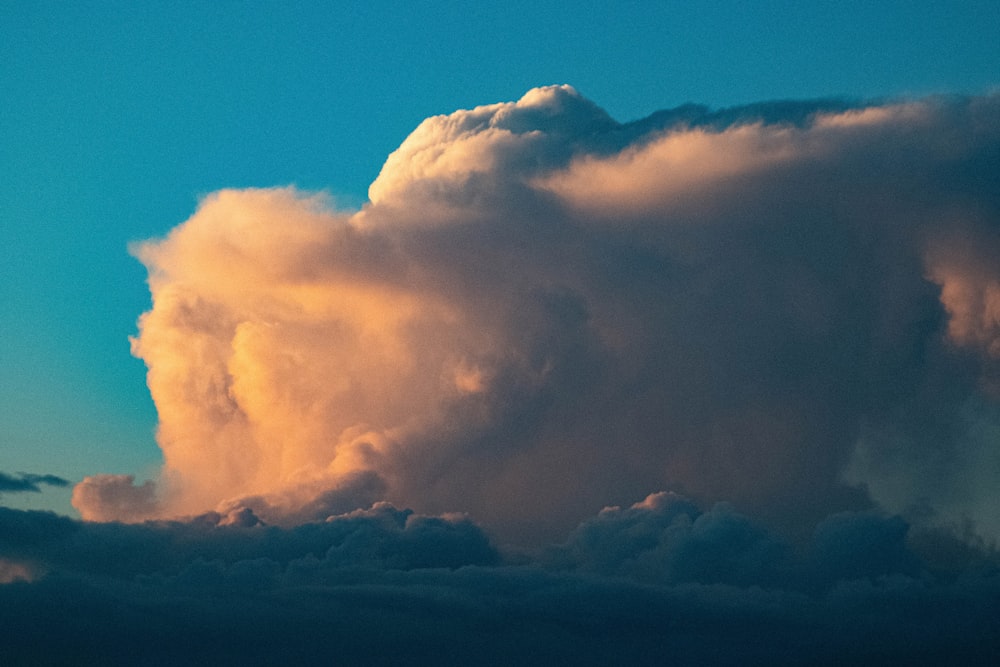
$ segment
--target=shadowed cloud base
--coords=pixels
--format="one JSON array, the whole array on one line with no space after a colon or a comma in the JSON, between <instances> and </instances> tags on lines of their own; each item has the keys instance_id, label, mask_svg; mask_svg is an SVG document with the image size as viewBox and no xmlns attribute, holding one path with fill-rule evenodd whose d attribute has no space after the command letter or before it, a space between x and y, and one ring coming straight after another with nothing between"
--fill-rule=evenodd
<instances>
[{"instance_id":1,"label":"shadowed cloud base","mask_svg":"<svg viewBox=\"0 0 1000 667\"><path fill-rule=\"evenodd\" d=\"M871 513L833 515L819 525L807 546L798 551L724 504L704 512L682 497L660 492L626 509L609 508L580 525L565 542L532 553L499 551L466 517L427 517L384 504L289 528L265 527L247 509L227 516L211 513L185 522L83 523L51 514L0 509L0 576L0 619L8 633L0 649L5 664L329 664L331 660L362 664L710 664L851 664L900 661L910 664L986 664L1000 645L997 614L1000 585L995 556L938 535L935 563L917 554L904 521Z\"/></svg>"}]
</instances>

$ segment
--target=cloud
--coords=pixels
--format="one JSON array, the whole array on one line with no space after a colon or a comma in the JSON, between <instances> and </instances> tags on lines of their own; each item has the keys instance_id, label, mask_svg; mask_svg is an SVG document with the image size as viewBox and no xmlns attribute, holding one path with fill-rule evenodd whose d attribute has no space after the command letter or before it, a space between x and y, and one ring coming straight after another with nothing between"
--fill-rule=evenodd
<instances>
[{"instance_id":1,"label":"cloud","mask_svg":"<svg viewBox=\"0 0 1000 667\"><path fill-rule=\"evenodd\" d=\"M0 584L4 584L21 581L31 581L34 577L33 568L23 563L5 559L0 559Z\"/></svg>"},{"instance_id":2,"label":"cloud","mask_svg":"<svg viewBox=\"0 0 1000 667\"><path fill-rule=\"evenodd\" d=\"M551 550L549 557L554 565L660 584L698 583L709 584L788 586L794 583L788 569L791 554L787 545L769 535L761 528L722 503L704 513L693 502L676 494L663 492L654 494L624 510L618 507L605 508L594 518L584 522L571 534L567 543Z\"/></svg>"},{"instance_id":3,"label":"cloud","mask_svg":"<svg viewBox=\"0 0 1000 667\"><path fill-rule=\"evenodd\" d=\"M995 553L976 551L960 567L936 571L913 550L907 524L898 517L869 513L839 514L818 525L806 548L797 551L757 522L722 504L706 510L676 493L656 493L626 508L608 508L580 524L562 544L537 552L511 552L495 547L481 528L462 515L427 516L379 502L368 508L288 527L229 521L215 512L187 520L131 524L82 522L48 513L0 509L0 562L17 562L34 577L13 577L0 587L0 621L9 631L0 646L5 664L66 663L82 656L107 664L200 662L329 664L331 659L368 664L553 664L606 664L620 659L631 664L854 664L888 660L916 664L988 662L1000 645L995 622L995 599L1000 592Z\"/></svg>"},{"instance_id":4,"label":"cloud","mask_svg":"<svg viewBox=\"0 0 1000 667\"><path fill-rule=\"evenodd\" d=\"M909 526L902 518L871 512L848 512L831 515L816 525L806 545L798 548L727 504L720 502L706 512L682 495L659 492L628 508L610 507L580 524L563 544L550 548L541 559L550 567L625 578L655 585L724 585L739 588L758 587L813 595L834 589L843 582L878 581L890 576L920 577L927 564L910 545Z\"/></svg>"},{"instance_id":5,"label":"cloud","mask_svg":"<svg viewBox=\"0 0 1000 667\"><path fill-rule=\"evenodd\" d=\"M950 341L958 347L971 349L990 359L1000 359L1000 270L996 266L995 259L1000 251L995 235L990 228L990 220L975 219L958 222L939 232L939 237L928 251L928 277L941 287L941 302L949 316L947 334Z\"/></svg>"},{"instance_id":6,"label":"cloud","mask_svg":"<svg viewBox=\"0 0 1000 667\"><path fill-rule=\"evenodd\" d=\"M74 487L72 497L73 505L80 510L82 517L87 520L102 521L122 520L127 521L140 521L151 517L156 512L155 484L148 480L136 487L133 475L97 475L88 477Z\"/></svg>"},{"instance_id":7,"label":"cloud","mask_svg":"<svg viewBox=\"0 0 1000 667\"><path fill-rule=\"evenodd\" d=\"M382 569L455 568L470 564L489 565L498 561L497 553L483 532L461 515L425 516L381 502L367 508L333 516L325 521L310 521L286 528L265 525L246 510L227 515L212 512L183 521L124 524L113 522L82 522L48 513L0 509L0 525L4 533L0 557L35 566L47 572L86 577L92 576L133 577L158 574L177 575L198 562L219 562L227 565L264 559L286 566L295 559L321 558L332 567L366 567Z\"/></svg>"},{"instance_id":8,"label":"cloud","mask_svg":"<svg viewBox=\"0 0 1000 667\"><path fill-rule=\"evenodd\" d=\"M41 475L26 473L19 473L15 475L11 475L0 471L0 493L39 492L42 490L39 485L44 485L60 487L65 487L70 485L70 481L54 475L48 474Z\"/></svg>"},{"instance_id":9,"label":"cloud","mask_svg":"<svg viewBox=\"0 0 1000 667\"><path fill-rule=\"evenodd\" d=\"M414 200L425 204L439 201L443 206L432 206L433 216L409 221L417 224L450 219L448 210L474 201L478 189L509 177L516 179L564 165L577 151L617 145L618 124L601 109L567 85L533 89L518 101L484 106L425 119L388 159L368 191L371 204L392 209L412 207Z\"/></svg>"},{"instance_id":10,"label":"cloud","mask_svg":"<svg viewBox=\"0 0 1000 667\"><path fill-rule=\"evenodd\" d=\"M501 540L537 546L557 538L605 506L626 506L656 489L672 489L707 507L722 500L800 543L830 514L880 509L926 525L971 525L990 540L999 536L993 494L979 493L1000 477L988 439L998 426L993 301L1000 226L1000 97L938 98L890 103L788 102L714 111L690 105L622 125L567 85L533 89L519 100L426 119L387 160L360 212L340 211L326 197L289 188L222 191L205 197L192 217L163 237L132 248L147 268L154 307L141 318L132 353L146 361L165 467L153 487L98 475L79 485L73 502L87 518L134 520L249 510L269 524L291 525L384 500L430 515L464 511ZM703 524L738 531L736 518L711 509ZM964 482L977 480L974 498Z\"/></svg>"}]
</instances>

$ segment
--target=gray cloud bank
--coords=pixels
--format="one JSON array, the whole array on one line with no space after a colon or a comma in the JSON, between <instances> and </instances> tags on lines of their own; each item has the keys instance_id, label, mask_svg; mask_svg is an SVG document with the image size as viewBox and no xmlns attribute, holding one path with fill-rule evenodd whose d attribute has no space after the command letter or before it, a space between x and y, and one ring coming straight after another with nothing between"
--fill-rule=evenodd
<instances>
[{"instance_id":1,"label":"gray cloud bank","mask_svg":"<svg viewBox=\"0 0 1000 667\"><path fill-rule=\"evenodd\" d=\"M500 551L468 518L424 516L385 504L287 528L263 525L246 509L228 516L211 513L188 521L133 524L80 522L48 513L0 509L0 560L31 565L0 588L1 660L8 665L85 664L438 664L743 664L986 664L1000 647L1000 571L995 553L969 547L944 534L915 540L904 520L872 513L837 514L820 523L806 547L799 550L724 504L705 511L677 494L657 493L628 508L608 508L579 525L564 542L532 553Z\"/></svg>"}]
</instances>

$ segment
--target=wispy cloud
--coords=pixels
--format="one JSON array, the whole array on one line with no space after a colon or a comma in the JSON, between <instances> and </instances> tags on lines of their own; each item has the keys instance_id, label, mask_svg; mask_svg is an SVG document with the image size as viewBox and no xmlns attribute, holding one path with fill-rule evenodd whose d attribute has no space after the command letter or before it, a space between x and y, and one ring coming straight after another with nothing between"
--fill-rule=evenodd
<instances>
[{"instance_id":1,"label":"wispy cloud","mask_svg":"<svg viewBox=\"0 0 1000 667\"><path fill-rule=\"evenodd\" d=\"M0 493L41 492L40 485L60 487L68 487L72 482L57 476L49 474L42 474L18 473L14 475L2 472L0 472Z\"/></svg>"}]
</instances>

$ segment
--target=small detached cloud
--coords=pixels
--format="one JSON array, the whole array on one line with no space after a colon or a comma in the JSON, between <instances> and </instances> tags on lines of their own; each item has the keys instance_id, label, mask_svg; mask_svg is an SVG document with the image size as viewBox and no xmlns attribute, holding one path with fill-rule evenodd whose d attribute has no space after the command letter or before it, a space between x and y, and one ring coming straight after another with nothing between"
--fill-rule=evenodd
<instances>
[{"instance_id":1,"label":"small detached cloud","mask_svg":"<svg viewBox=\"0 0 1000 667\"><path fill-rule=\"evenodd\" d=\"M0 472L0 493L42 492L41 486L68 487L72 482L54 475L44 474L16 473L16 475Z\"/></svg>"},{"instance_id":2,"label":"small detached cloud","mask_svg":"<svg viewBox=\"0 0 1000 667\"><path fill-rule=\"evenodd\" d=\"M79 509L84 519L98 521L122 520L127 521L140 521L151 517L156 510L155 483L147 480L141 485L135 485L133 475L94 475L86 478L73 488L72 503Z\"/></svg>"}]
</instances>

